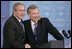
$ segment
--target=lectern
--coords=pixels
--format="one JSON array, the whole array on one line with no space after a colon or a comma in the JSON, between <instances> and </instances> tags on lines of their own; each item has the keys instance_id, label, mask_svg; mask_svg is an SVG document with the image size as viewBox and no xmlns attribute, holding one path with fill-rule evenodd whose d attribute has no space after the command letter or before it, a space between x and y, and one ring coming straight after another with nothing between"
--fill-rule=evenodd
<instances>
[{"instance_id":1,"label":"lectern","mask_svg":"<svg viewBox=\"0 0 72 49\"><path fill-rule=\"evenodd\" d=\"M51 40L53 41L49 41L49 42L44 44L41 46L39 47L42 48L64 48L64 41L62 40Z\"/></svg>"}]
</instances>

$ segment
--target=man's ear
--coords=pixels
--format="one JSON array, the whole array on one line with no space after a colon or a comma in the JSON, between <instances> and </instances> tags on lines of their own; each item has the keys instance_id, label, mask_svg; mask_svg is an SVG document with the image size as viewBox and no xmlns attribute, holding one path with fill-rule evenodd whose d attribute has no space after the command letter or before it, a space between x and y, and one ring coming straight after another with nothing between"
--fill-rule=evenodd
<instances>
[{"instance_id":1,"label":"man's ear","mask_svg":"<svg viewBox=\"0 0 72 49\"><path fill-rule=\"evenodd\" d=\"M15 13L14 9L13 12L14 13Z\"/></svg>"},{"instance_id":2,"label":"man's ear","mask_svg":"<svg viewBox=\"0 0 72 49\"><path fill-rule=\"evenodd\" d=\"M16 14L16 11L14 10L13 9L13 13Z\"/></svg>"}]
</instances>

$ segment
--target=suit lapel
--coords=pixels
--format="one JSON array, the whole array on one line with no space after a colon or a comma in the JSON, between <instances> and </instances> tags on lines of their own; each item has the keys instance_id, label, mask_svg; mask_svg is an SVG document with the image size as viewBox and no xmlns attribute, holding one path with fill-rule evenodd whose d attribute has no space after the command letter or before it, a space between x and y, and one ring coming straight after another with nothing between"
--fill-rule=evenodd
<instances>
[{"instance_id":1,"label":"suit lapel","mask_svg":"<svg viewBox=\"0 0 72 49\"><path fill-rule=\"evenodd\" d=\"M39 36L41 32L41 26L42 28L41 23L41 21L38 22L37 32L37 36ZM29 19L29 29L30 27L29 32L32 32L30 33L34 36L31 25L31 21Z\"/></svg>"},{"instance_id":2,"label":"suit lapel","mask_svg":"<svg viewBox=\"0 0 72 49\"><path fill-rule=\"evenodd\" d=\"M16 24L20 29L21 30L23 31L23 28L19 22L15 17L15 16L12 15L13 18L15 22L15 26Z\"/></svg>"},{"instance_id":3,"label":"suit lapel","mask_svg":"<svg viewBox=\"0 0 72 49\"><path fill-rule=\"evenodd\" d=\"M29 31L32 35L33 36L34 36L31 25L31 21L29 19Z\"/></svg>"},{"instance_id":4,"label":"suit lapel","mask_svg":"<svg viewBox=\"0 0 72 49\"><path fill-rule=\"evenodd\" d=\"M41 32L41 26L42 28L41 24L41 23L42 22L38 21L37 33L37 36L39 36Z\"/></svg>"}]
</instances>

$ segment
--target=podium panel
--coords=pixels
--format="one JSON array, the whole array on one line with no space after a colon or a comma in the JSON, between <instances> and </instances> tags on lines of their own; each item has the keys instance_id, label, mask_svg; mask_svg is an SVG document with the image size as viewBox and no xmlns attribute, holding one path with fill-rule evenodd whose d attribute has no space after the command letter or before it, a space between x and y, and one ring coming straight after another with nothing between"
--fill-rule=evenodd
<instances>
[{"instance_id":1,"label":"podium panel","mask_svg":"<svg viewBox=\"0 0 72 49\"><path fill-rule=\"evenodd\" d=\"M49 48L64 48L64 41L62 40L60 41L51 41L47 44L49 44Z\"/></svg>"},{"instance_id":2,"label":"podium panel","mask_svg":"<svg viewBox=\"0 0 72 49\"><path fill-rule=\"evenodd\" d=\"M55 40L51 41L47 43L42 45L40 48L64 48L64 41L62 40L58 41L60 40L57 40L53 41Z\"/></svg>"}]
</instances>

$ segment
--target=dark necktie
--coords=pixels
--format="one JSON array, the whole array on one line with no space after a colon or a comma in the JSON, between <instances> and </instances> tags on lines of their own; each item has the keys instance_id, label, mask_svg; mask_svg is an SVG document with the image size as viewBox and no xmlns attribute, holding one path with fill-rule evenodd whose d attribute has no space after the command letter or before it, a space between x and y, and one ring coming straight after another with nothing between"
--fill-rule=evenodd
<instances>
[{"instance_id":1,"label":"dark necktie","mask_svg":"<svg viewBox=\"0 0 72 49\"><path fill-rule=\"evenodd\" d=\"M39 46L38 44L39 40L38 42L38 37L39 27L37 23L33 24L35 25L34 30L35 42L36 48L40 47Z\"/></svg>"},{"instance_id":2,"label":"dark necktie","mask_svg":"<svg viewBox=\"0 0 72 49\"><path fill-rule=\"evenodd\" d=\"M37 26L38 26L36 22L34 25L35 26L34 29L34 34L36 41L37 39Z\"/></svg>"},{"instance_id":3,"label":"dark necktie","mask_svg":"<svg viewBox=\"0 0 72 49\"><path fill-rule=\"evenodd\" d=\"M23 21L22 19L20 22L21 27L22 25L23 31L25 31Z\"/></svg>"}]
</instances>

